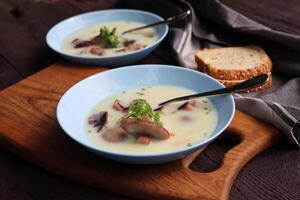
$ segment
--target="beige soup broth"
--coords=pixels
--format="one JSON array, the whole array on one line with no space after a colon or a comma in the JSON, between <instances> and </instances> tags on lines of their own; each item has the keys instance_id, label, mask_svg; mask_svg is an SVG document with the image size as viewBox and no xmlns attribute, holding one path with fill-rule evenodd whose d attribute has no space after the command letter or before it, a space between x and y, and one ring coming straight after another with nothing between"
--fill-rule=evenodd
<instances>
[{"instance_id":1,"label":"beige soup broth","mask_svg":"<svg viewBox=\"0 0 300 200\"><path fill-rule=\"evenodd\" d=\"M157 31L153 28L149 28L136 31L123 35L121 33L127 30L146 25L144 24L135 22L125 21L117 21L95 25L84 28L77 31L65 38L62 45L62 51L68 54L80 56L89 56L93 57L102 56L115 56L124 54L132 52L148 46L155 42L158 38ZM118 47L112 48L103 48L104 52L99 55L91 53L90 49L98 45L91 44L89 43L93 43L93 38L97 37L101 28L106 27L109 29L107 30L112 30L116 27L116 34L119 39L119 43ZM87 43L81 45L84 47L75 48L76 40Z\"/></svg>"},{"instance_id":2,"label":"beige soup broth","mask_svg":"<svg viewBox=\"0 0 300 200\"><path fill-rule=\"evenodd\" d=\"M102 101L92 109L88 116L90 116L101 111L108 111L108 121L103 130L99 132L92 126L86 122L86 133L88 140L98 148L104 150L117 153L136 154L154 154L170 152L196 144L208 138L215 128L218 118L216 110L208 98L199 98L194 101L196 105L194 111L182 110L178 110L176 109L185 102L177 102L165 106L162 113L160 115L163 126L166 129L170 132L170 137L165 140L151 140L150 144L146 145L136 142L135 137L131 136L126 137L126 139L120 142L108 142L101 137L102 132L109 128L114 128L119 126L120 121L119 119L124 116L124 113L116 111L113 107L114 100L118 99L125 105L127 105L135 99L145 99L154 108L158 107L158 104L166 100L180 96L194 94L194 91L179 87L169 86L154 86L150 87L145 87L137 88L122 92L114 96L112 96Z\"/></svg>"}]
</instances>

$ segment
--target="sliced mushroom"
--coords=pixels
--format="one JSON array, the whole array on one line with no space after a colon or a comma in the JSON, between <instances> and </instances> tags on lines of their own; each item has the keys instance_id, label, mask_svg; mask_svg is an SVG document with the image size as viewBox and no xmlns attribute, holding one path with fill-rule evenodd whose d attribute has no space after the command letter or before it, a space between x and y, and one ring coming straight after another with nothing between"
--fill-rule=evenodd
<instances>
[{"instance_id":1,"label":"sliced mushroom","mask_svg":"<svg viewBox=\"0 0 300 200\"><path fill-rule=\"evenodd\" d=\"M80 40L78 38L74 38L76 39L73 39L71 43L75 43Z\"/></svg>"},{"instance_id":2,"label":"sliced mushroom","mask_svg":"<svg viewBox=\"0 0 300 200\"><path fill-rule=\"evenodd\" d=\"M97 133L98 132L103 128L103 127L107 121L107 114L104 114L108 112L101 112L97 114L95 114L93 115L88 118L88 122L89 124L95 126L93 127L98 127Z\"/></svg>"},{"instance_id":3,"label":"sliced mushroom","mask_svg":"<svg viewBox=\"0 0 300 200\"><path fill-rule=\"evenodd\" d=\"M127 46L126 49L129 50L133 51L141 49L146 47L146 45L138 44L139 43L134 43L132 44Z\"/></svg>"},{"instance_id":4,"label":"sliced mushroom","mask_svg":"<svg viewBox=\"0 0 300 200\"><path fill-rule=\"evenodd\" d=\"M99 44L101 40L99 36L100 35L98 35L93 37L89 40L91 41L95 44Z\"/></svg>"},{"instance_id":5,"label":"sliced mushroom","mask_svg":"<svg viewBox=\"0 0 300 200\"><path fill-rule=\"evenodd\" d=\"M94 46L96 47L92 47L90 50L90 53L96 55L103 55L105 51L104 49L98 46Z\"/></svg>"},{"instance_id":6,"label":"sliced mushroom","mask_svg":"<svg viewBox=\"0 0 300 200\"><path fill-rule=\"evenodd\" d=\"M194 120L189 116L183 116L179 118L181 119L180 120L183 122L190 122Z\"/></svg>"},{"instance_id":7,"label":"sliced mushroom","mask_svg":"<svg viewBox=\"0 0 300 200\"><path fill-rule=\"evenodd\" d=\"M93 43L95 42L88 40L77 40L75 41L74 39L74 42L72 42L74 46L74 48L80 48L87 47L95 44Z\"/></svg>"},{"instance_id":8,"label":"sliced mushroom","mask_svg":"<svg viewBox=\"0 0 300 200\"><path fill-rule=\"evenodd\" d=\"M114 128L105 130L103 134L102 135L103 139L109 142L118 142L123 141L126 137L126 133L124 129L120 127L116 128Z\"/></svg>"},{"instance_id":9,"label":"sliced mushroom","mask_svg":"<svg viewBox=\"0 0 300 200\"><path fill-rule=\"evenodd\" d=\"M128 111L128 107L123 106L121 102L117 99L114 101L113 108L118 111L123 111L124 112Z\"/></svg>"},{"instance_id":10,"label":"sliced mushroom","mask_svg":"<svg viewBox=\"0 0 300 200\"><path fill-rule=\"evenodd\" d=\"M124 41L123 44L124 47L127 47L135 43L135 40L126 40L128 41Z\"/></svg>"},{"instance_id":11,"label":"sliced mushroom","mask_svg":"<svg viewBox=\"0 0 300 200\"><path fill-rule=\"evenodd\" d=\"M150 142L151 138L147 136L143 135L139 135L137 138L137 142L141 144L148 145Z\"/></svg>"},{"instance_id":12,"label":"sliced mushroom","mask_svg":"<svg viewBox=\"0 0 300 200\"><path fill-rule=\"evenodd\" d=\"M121 127L125 130L127 134L136 136L141 135L149 136L150 138L161 139L168 139L169 137L169 132L164 128L156 123L149 121L143 120L139 120L127 119L121 121Z\"/></svg>"},{"instance_id":13,"label":"sliced mushroom","mask_svg":"<svg viewBox=\"0 0 300 200\"><path fill-rule=\"evenodd\" d=\"M122 117L119 119L119 120L121 124L121 127L123 123L124 124L128 122L129 122L128 116L126 115Z\"/></svg>"},{"instance_id":14,"label":"sliced mushroom","mask_svg":"<svg viewBox=\"0 0 300 200\"><path fill-rule=\"evenodd\" d=\"M163 113L163 110L164 106L160 106L155 109L153 110L156 112L157 112Z\"/></svg>"},{"instance_id":15,"label":"sliced mushroom","mask_svg":"<svg viewBox=\"0 0 300 200\"><path fill-rule=\"evenodd\" d=\"M88 122L90 125L94 125L96 121L97 114L95 114L93 115L88 118Z\"/></svg>"},{"instance_id":16,"label":"sliced mushroom","mask_svg":"<svg viewBox=\"0 0 300 200\"><path fill-rule=\"evenodd\" d=\"M107 121L108 114L105 110L105 112L101 112L97 114L93 115L88 118L88 123L98 128L97 132L101 131L103 127L106 123Z\"/></svg>"},{"instance_id":17,"label":"sliced mushroom","mask_svg":"<svg viewBox=\"0 0 300 200\"><path fill-rule=\"evenodd\" d=\"M124 48L120 48L122 49L115 50L116 53L121 52L125 52L127 50Z\"/></svg>"},{"instance_id":18,"label":"sliced mushroom","mask_svg":"<svg viewBox=\"0 0 300 200\"><path fill-rule=\"evenodd\" d=\"M196 103L196 101L189 101L182 104L182 105L177 108L177 110L186 110L190 111L195 109Z\"/></svg>"}]
</instances>

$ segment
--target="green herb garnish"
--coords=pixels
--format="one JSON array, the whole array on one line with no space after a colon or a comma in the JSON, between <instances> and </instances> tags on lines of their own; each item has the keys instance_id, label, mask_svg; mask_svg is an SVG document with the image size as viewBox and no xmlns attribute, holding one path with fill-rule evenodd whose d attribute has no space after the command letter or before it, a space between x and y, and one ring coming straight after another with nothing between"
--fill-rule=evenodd
<instances>
[{"instance_id":1,"label":"green herb garnish","mask_svg":"<svg viewBox=\"0 0 300 200\"><path fill-rule=\"evenodd\" d=\"M154 117L153 115L154 122L161 124L160 119L160 117L159 112L154 112Z\"/></svg>"},{"instance_id":2,"label":"green herb garnish","mask_svg":"<svg viewBox=\"0 0 300 200\"><path fill-rule=\"evenodd\" d=\"M118 47L119 42L119 38L116 34L116 27L114 27L111 31L105 26L100 28L100 32L99 36L100 40L104 43L105 47L111 48L115 48Z\"/></svg>"},{"instance_id":3,"label":"green herb garnish","mask_svg":"<svg viewBox=\"0 0 300 200\"><path fill-rule=\"evenodd\" d=\"M142 99L137 99L139 100L136 100L129 105L129 112L128 117L131 118L140 120L143 119L150 119L154 122L162 126L162 124L160 120L160 117L159 112L154 112L151 106L146 100Z\"/></svg>"}]
</instances>

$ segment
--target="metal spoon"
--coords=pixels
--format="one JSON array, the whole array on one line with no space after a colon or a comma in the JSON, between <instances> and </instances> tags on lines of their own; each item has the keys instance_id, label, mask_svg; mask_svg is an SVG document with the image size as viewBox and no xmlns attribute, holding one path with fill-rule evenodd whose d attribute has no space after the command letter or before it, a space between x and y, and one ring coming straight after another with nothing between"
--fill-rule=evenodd
<instances>
[{"instance_id":1,"label":"metal spoon","mask_svg":"<svg viewBox=\"0 0 300 200\"><path fill-rule=\"evenodd\" d=\"M165 24L169 24L183 19L192 13L191 12L190 10L186 10L186 11L176 16L174 16L162 21L154 23L140 27L132 29L122 32L122 35L138 30L141 30L142 29L151 27L160 25Z\"/></svg>"},{"instance_id":2,"label":"metal spoon","mask_svg":"<svg viewBox=\"0 0 300 200\"><path fill-rule=\"evenodd\" d=\"M235 85L228 87L210 91L205 92L191 95L179 97L172 99L166 101L159 104L159 106L162 106L170 103L173 102L188 100L200 97L207 96L215 95L226 94L253 88L259 86L263 85L268 79L268 75L266 74L262 74L252 78Z\"/></svg>"}]
</instances>

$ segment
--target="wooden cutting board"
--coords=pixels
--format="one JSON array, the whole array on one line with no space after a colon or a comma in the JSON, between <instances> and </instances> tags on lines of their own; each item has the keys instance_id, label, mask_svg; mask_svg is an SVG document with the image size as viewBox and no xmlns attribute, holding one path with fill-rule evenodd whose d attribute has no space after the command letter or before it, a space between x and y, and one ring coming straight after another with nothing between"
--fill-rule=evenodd
<instances>
[{"instance_id":1,"label":"wooden cutting board","mask_svg":"<svg viewBox=\"0 0 300 200\"><path fill-rule=\"evenodd\" d=\"M88 76L104 70L104 68L94 67L75 66L64 64L55 64L5 90L0 93L0 145L22 157L37 164L42 167L56 173L74 180L110 191L138 198L157 199L227 199L234 180L241 168L253 157L280 140L281 134L275 129L269 125L261 122L241 112L237 111L231 124L223 135L239 143L226 153L220 168L212 172L206 173L201 173L190 170L188 166L201 152L201 150L181 160L159 165L145 166L138 166L122 164L99 157L81 147L64 134L56 119L56 106L61 96L71 85Z\"/></svg>"}]
</instances>

